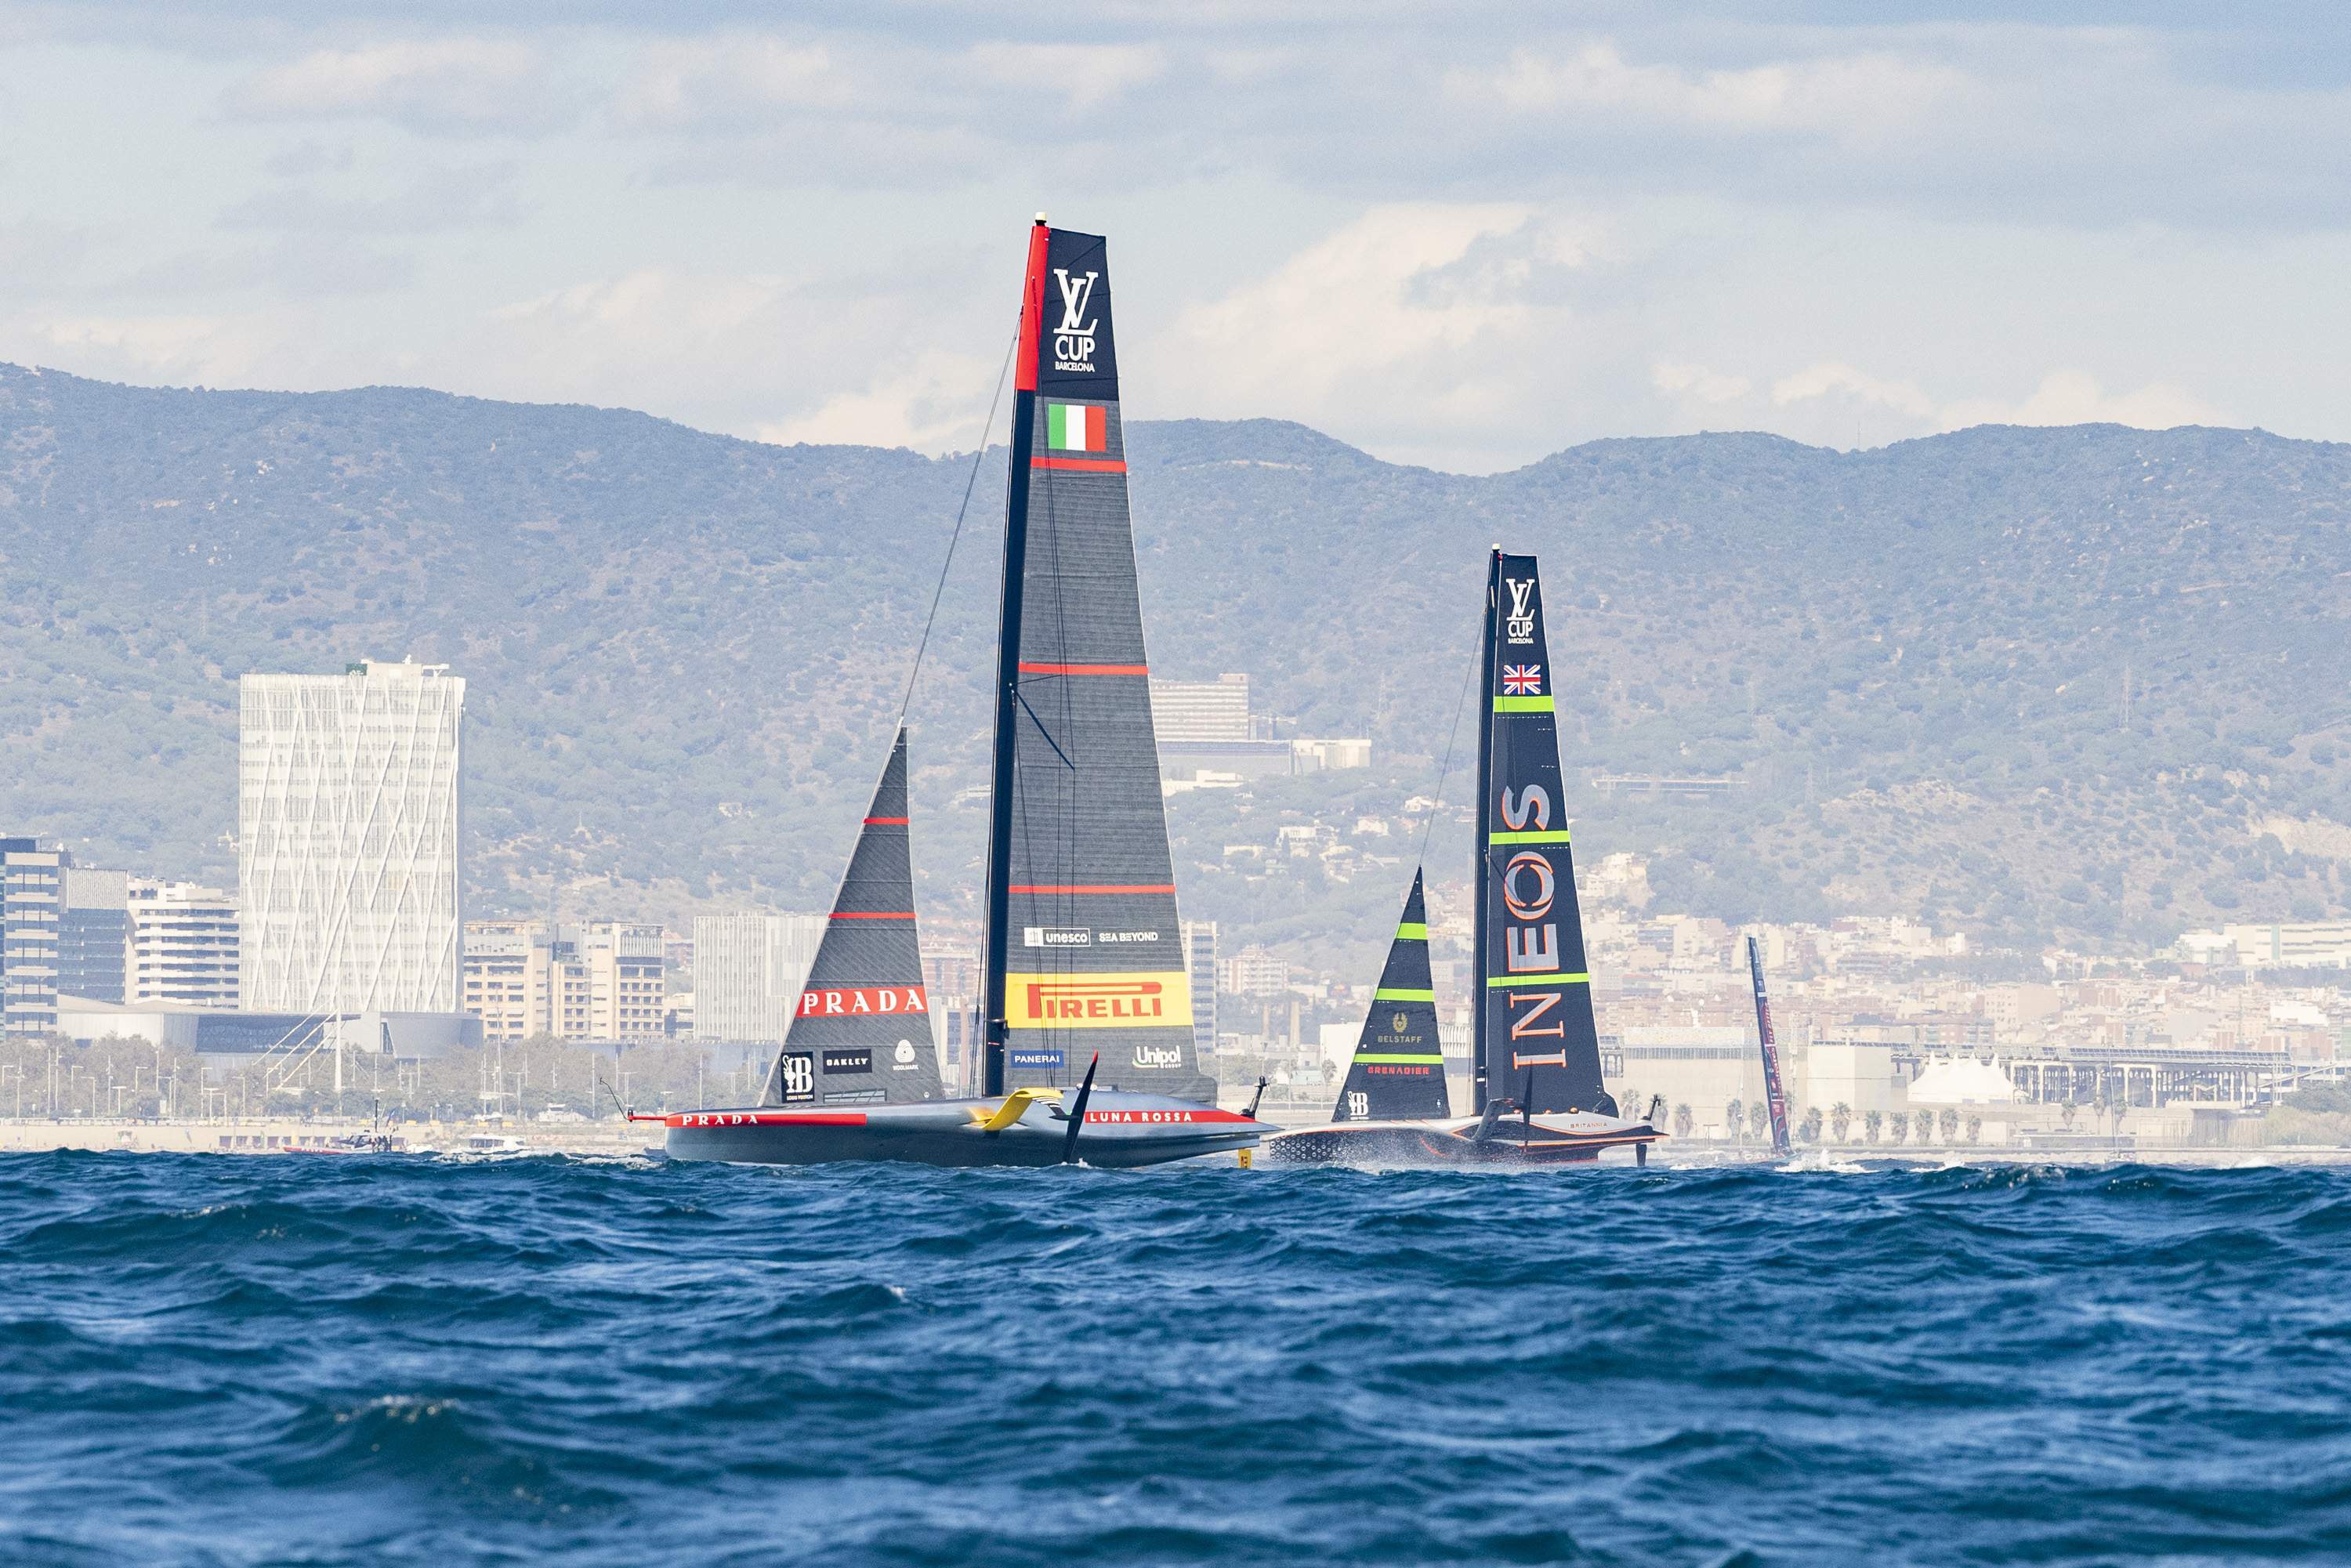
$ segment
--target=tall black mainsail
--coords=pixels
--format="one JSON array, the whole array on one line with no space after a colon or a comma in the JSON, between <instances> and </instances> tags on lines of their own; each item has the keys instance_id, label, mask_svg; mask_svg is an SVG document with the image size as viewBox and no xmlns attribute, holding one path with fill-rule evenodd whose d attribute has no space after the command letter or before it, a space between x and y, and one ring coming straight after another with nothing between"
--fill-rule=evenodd
<instances>
[{"instance_id":1,"label":"tall black mainsail","mask_svg":"<svg viewBox=\"0 0 2351 1568\"><path fill-rule=\"evenodd\" d=\"M1429 955L1422 873L1417 867L1359 1040L1332 1116L1333 1121L1442 1119L1451 1114L1440 1044Z\"/></svg>"},{"instance_id":2,"label":"tall black mainsail","mask_svg":"<svg viewBox=\"0 0 2351 1568\"><path fill-rule=\"evenodd\" d=\"M1604 1083L1562 795L1552 668L1548 658L1536 559L1492 552L1483 657L1488 710L1479 751L1480 812L1475 876L1479 997L1474 1056L1479 1101L1508 1097L1535 1114L1573 1110L1618 1114Z\"/></svg>"},{"instance_id":3,"label":"tall black mainsail","mask_svg":"<svg viewBox=\"0 0 2351 1568\"><path fill-rule=\"evenodd\" d=\"M907 731L900 725L777 1060L771 1069L762 1103L772 1105L873 1105L939 1099L942 1092L924 977L912 880L907 777Z\"/></svg>"},{"instance_id":4,"label":"tall black mainsail","mask_svg":"<svg viewBox=\"0 0 2351 1568\"><path fill-rule=\"evenodd\" d=\"M1097 1051L1103 1082L1126 1089L1213 1102L1216 1085L1195 1059L1190 998L1164 812L1133 543L1105 244L1101 236L1051 229L1040 218L1031 234L1017 361L998 673L986 959L984 1092L1075 1082Z\"/></svg>"}]
</instances>

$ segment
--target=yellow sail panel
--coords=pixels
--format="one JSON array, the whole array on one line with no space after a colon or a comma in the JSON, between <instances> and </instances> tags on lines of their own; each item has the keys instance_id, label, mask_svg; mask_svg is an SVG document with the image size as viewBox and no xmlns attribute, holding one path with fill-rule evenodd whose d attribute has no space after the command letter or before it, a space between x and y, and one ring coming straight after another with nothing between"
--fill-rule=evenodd
<instances>
[{"instance_id":1,"label":"yellow sail panel","mask_svg":"<svg viewBox=\"0 0 2351 1568\"><path fill-rule=\"evenodd\" d=\"M1011 1030L1189 1027L1193 1020L1188 978L1183 970L1134 972L1040 974L1010 973L1006 976L1006 1022Z\"/></svg>"}]
</instances>

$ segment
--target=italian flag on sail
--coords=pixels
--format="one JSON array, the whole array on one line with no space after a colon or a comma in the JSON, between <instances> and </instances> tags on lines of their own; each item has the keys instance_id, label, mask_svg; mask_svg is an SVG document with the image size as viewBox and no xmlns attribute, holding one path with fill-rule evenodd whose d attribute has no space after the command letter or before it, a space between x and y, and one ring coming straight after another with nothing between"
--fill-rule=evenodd
<instances>
[{"instance_id":1,"label":"italian flag on sail","mask_svg":"<svg viewBox=\"0 0 2351 1568\"><path fill-rule=\"evenodd\" d=\"M1048 446L1054 450L1102 453L1107 450L1107 412L1104 406L1061 403L1048 403Z\"/></svg>"}]
</instances>

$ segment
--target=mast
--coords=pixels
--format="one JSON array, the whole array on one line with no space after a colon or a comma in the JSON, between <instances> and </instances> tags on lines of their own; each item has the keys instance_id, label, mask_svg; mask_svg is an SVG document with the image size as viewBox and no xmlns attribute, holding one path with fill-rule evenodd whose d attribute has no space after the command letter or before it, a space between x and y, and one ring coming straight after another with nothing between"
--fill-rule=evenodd
<instances>
[{"instance_id":1,"label":"mast","mask_svg":"<svg viewBox=\"0 0 2351 1568\"><path fill-rule=\"evenodd\" d=\"M1792 1153L1786 1103L1780 1071L1775 1033L1771 1019L1757 936L1750 934L1747 939L1768 1108L1775 1155L1785 1157Z\"/></svg>"},{"instance_id":2,"label":"mast","mask_svg":"<svg viewBox=\"0 0 2351 1568\"><path fill-rule=\"evenodd\" d=\"M1495 724L1489 703L1480 696L1481 716L1477 770L1477 798L1480 804L1473 833L1473 870L1471 894L1474 913L1473 952L1478 957L1474 974L1472 1061L1473 1074L1473 1113L1481 1113L1489 1101L1484 956L1488 947L1488 860L1484 826L1487 801L1490 797ZM1494 680L1496 609L1499 589L1501 551L1499 543L1491 548L1480 655L1480 690L1491 691Z\"/></svg>"},{"instance_id":3,"label":"mast","mask_svg":"<svg viewBox=\"0 0 2351 1568\"><path fill-rule=\"evenodd\" d=\"M1019 690L1019 662L1025 584L1029 477L1037 392L1038 350L1050 234L1044 213L1038 214L1029 235L1015 368L1015 402L1010 434L990 794L991 805L983 965L983 1095L1004 1094L1008 1032L1006 1002L1008 887L1012 839L1009 817L1013 798Z\"/></svg>"}]
</instances>

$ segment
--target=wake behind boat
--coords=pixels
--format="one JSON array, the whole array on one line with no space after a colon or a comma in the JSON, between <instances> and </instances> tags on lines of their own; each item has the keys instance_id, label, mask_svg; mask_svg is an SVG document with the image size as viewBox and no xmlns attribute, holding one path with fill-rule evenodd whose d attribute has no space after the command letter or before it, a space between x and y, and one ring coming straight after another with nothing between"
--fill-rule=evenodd
<instances>
[{"instance_id":1,"label":"wake behind boat","mask_svg":"<svg viewBox=\"0 0 2351 1568\"><path fill-rule=\"evenodd\" d=\"M1565 819L1552 684L1535 557L1506 555L1497 548L1490 557L1482 659L1487 709L1479 754L1479 832L1472 880L1477 906L1473 1068L1478 1115L1450 1117L1442 1077L1420 877L1417 873L1332 1124L1273 1134L1259 1151L1268 1163L1354 1164L1501 1163L1524 1165L1591 1162L1611 1148L1631 1147L1641 1163L1661 1134L1646 1119L1623 1116L1604 1083ZM1425 1031L1406 1051L1393 1051L1374 1035L1384 1017L1400 1040L1426 1007ZM1380 1070L1436 1061L1433 1100L1425 1081Z\"/></svg>"},{"instance_id":2,"label":"wake behind boat","mask_svg":"<svg viewBox=\"0 0 2351 1568\"><path fill-rule=\"evenodd\" d=\"M1153 725L1131 524L1104 240L1048 227L1040 215L1030 237L1017 356L998 655L987 889L982 1097L941 1099L914 900L904 725L866 816L822 941L759 1105L665 1115L665 1150L674 1157L783 1164L890 1159L946 1166L1085 1164L1127 1167L1250 1147L1270 1126L1213 1104L1217 1084L1197 1061Z\"/></svg>"}]
</instances>

